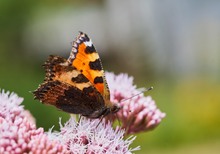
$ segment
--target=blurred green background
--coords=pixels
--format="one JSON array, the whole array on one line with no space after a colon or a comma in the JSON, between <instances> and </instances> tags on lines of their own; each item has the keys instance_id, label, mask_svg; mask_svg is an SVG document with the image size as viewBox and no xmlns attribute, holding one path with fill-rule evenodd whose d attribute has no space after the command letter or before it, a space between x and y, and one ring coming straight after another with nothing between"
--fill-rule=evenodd
<instances>
[{"instance_id":1,"label":"blurred green background","mask_svg":"<svg viewBox=\"0 0 220 154\"><path fill-rule=\"evenodd\" d=\"M83 31L89 35L100 54L105 70L112 71L116 73L125 72L133 76L138 87L154 86L154 90L147 93L152 96L161 110L167 114L158 128L153 131L139 134L132 146L141 145L142 149L137 154L147 153L152 154L177 154L188 153L193 154L220 153L220 68L220 8L220 1L190 0L167 0L163 1L155 0L91 0L74 1L68 0L61 1L55 0L22 1L0 0L0 88L16 92L19 96L24 97L24 105L26 109L30 110L36 119L38 127L43 127L47 130L54 125L57 130L59 117L64 121L69 118L68 114L59 111L53 107L43 105L37 101L33 101L33 96L29 91L35 90L44 78L44 71L41 66L50 54L68 57L71 47L71 42L78 35L78 31Z\"/></svg>"}]
</instances>

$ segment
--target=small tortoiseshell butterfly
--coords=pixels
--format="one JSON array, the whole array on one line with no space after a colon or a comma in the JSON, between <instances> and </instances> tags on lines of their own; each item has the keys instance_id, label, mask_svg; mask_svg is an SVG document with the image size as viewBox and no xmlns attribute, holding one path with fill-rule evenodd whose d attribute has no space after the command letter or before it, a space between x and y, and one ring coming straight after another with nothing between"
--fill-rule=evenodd
<instances>
[{"instance_id":1,"label":"small tortoiseshell butterfly","mask_svg":"<svg viewBox=\"0 0 220 154\"><path fill-rule=\"evenodd\" d=\"M39 100L43 103L53 105L62 110L69 113L78 114L90 118L98 118L103 117L111 113L116 113L120 108L117 104L113 104L110 100L110 93L105 77L100 58L90 38L84 33L82 31L76 39L72 44L72 49L70 55L68 59L58 56L50 56L43 66L45 67L46 76L43 83L39 85L38 89L33 92L34 98Z\"/></svg>"}]
</instances>

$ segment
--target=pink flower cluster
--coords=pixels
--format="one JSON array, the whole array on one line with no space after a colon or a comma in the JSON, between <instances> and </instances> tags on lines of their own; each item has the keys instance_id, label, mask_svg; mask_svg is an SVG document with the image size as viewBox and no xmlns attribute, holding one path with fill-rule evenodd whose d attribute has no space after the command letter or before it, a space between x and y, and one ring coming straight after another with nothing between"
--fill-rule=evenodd
<instances>
[{"instance_id":1,"label":"pink flower cluster","mask_svg":"<svg viewBox=\"0 0 220 154\"><path fill-rule=\"evenodd\" d=\"M137 147L133 149L129 149L130 145L136 137L131 137L124 140L124 130L118 129L120 128L113 129L110 122L106 124L103 120L101 124L99 119L93 120L82 118L78 124L72 116L69 120L63 127L60 121L61 132L51 132L45 133L43 128L36 128L34 119L29 112L23 109L23 106L20 105L23 99L19 97L15 94L7 92L2 91L0 94L0 154L21 154L25 153L36 154L69 154L67 153L76 154L80 153L91 154L101 154L105 153L126 154L131 154L131 152L141 149Z\"/></svg>"},{"instance_id":2,"label":"pink flower cluster","mask_svg":"<svg viewBox=\"0 0 220 154\"><path fill-rule=\"evenodd\" d=\"M111 101L115 103L120 103L118 104L122 107L121 108L117 114L107 116L106 119L113 121L117 120L117 117L122 123L122 128L126 129L126 134L132 134L137 133L143 131L147 131L152 129L156 127L161 121L165 116L165 113L162 113L157 107L154 100L149 96L145 97L142 92L142 94L135 96L134 95L141 93L141 89L137 89L135 85L133 85L133 77L129 77L127 74L123 74L115 75L112 73L107 72L106 75L107 82L109 83L109 87L111 94Z\"/></svg>"},{"instance_id":3,"label":"pink flower cluster","mask_svg":"<svg viewBox=\"0 0 220 154\"><path fill-rule=\"evenodd\" d=\"M136 138L132 136L126 139L124 139L125 134L132 134L150 130L158 125L165 116L157 107L155 103L150 96L145 97L143 94L131 97L141 92L133 84L133 78L125 74L114 75L113 73L106 73L106 77L108 82L111 93L111 101L115 103L119 103L121 107L117 114L109 115L105 118L108 121L100 121L100 119L93 120L84 118L82 118L78 123L72 116L63 126L60 121L60 132L52 132L52 128L48 133L44 132L43 128L36 128L35 121L31 114L20 105L23 99L13 93L5 92L4 90L0 91L0 154L19 154L23 153L38 154L66 154L70 153L73 154L77 153L94 154L131 154L133 151L140 150L139 146L132 149L129 147ZM112 123L118 118L123 125L120 127L113 128Z\"/></svg>"},{"instance_id":4,"label":"pink flower cluster","mask_svg":"<svg viewBox=\"0 0 220 154\"><path fill-rule=\"evenodd\" d=\"M36 129L33 118L28 112L23 109L23 106L20 105L23 100L23 99L19 97L15 94L9 94L9 92L4 93L4 90L0 92L0 153L3 154L11 154L34 153L39 154L44 153L51 153L49 154L56 153L67 153L67 150L61 145L57 143L59 142L53 141L49 141L47 136L44 132L43 128L40 128Z\"/></svg>"},{"instance_id":5,"label":"pink flower cluster","mask_svg":"<svg viewBox=\"0 0 220 154\"><path fill-rule=\"evenodd\" d=\"M124 130L123 130L118 127L115 129L112 128L112 124L110 122L106 123L102 120L101 123L99 119L94 120L83 118L78 122L76 122L75 118L71 117L66 123L63 127L60 121L60 125L61 129L60 132L49 132L48 136L53 140L60 142L62 145L66 145L69 151L73 153L81 154L131 154L132 151L140 150L139 146L135 148L131 149L129 149L130 144L135 140L135 137L131 137L124 140Z\"/></svg>"}]
</instances>

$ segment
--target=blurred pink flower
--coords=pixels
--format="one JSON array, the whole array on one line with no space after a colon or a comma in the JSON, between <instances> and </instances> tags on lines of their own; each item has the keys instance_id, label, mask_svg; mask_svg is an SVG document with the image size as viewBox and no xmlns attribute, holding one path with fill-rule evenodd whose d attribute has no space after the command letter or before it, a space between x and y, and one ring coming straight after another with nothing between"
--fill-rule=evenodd
<instances>
[{"instance_id":1,"label":"blurred pink flower","mask_svg":"<svg viewBox=\"0 0 220 154\"><path fill-rule=\"evenodd\" d=\"M58 142L54 141L49 141L47 136L44 132L43 128L38 128L37 130L34 122L35 122L34 118L32 116L28 111L24 110L23 106L20 105L23 100L23 98L18 97L16 94L7 92L5 93L4 90L0 91L0 153L9 154L32 153L48 153L52 154L59 153L67 153L67 152L64 147L59 144Z\"/></svg>"},{"instance_id":2,"label":"blurred pink flower","mask_svg":"<svg viewBox=\"0 0 220 154\"><path fill-rule=\"evenodd\" d=\"M74 118L72 117L71 117L68 122L67 121L63 127L60 121L60 125L61 129L60 132L52 132L50 131L48 135L51 139L51 140L55 140L66 146L71 152L71 153L96 154L129 154L133 151L140 150L140 146L133 149L129 149L130 144L132 143L135 138L136 137L131 137L126 139L125 141L123 138L124 134L124 130L118 128L117 126L115 130L114 130L110 122L106 123L102 120L101 123L99 119L94 120L83 118L81 118L80 123L76 122Z\"/></svg>"},{"instance_id":3,"label":"blurred pink flower","mask_svg":"<svg viewBox=\"0 0 220 154\"><path fill-rule=\"evenodd\" d=\"M154 101L150 96L144 97L143 93L139 95L132 98L131 98L132 97L133 96L140 93L141 91L139 88L138 90L134 84L133 86L133 77L130 77L126 74L122 74L116 75L112 73L106 72L106 79L108 83L111 94L111 101L115 103L119 103L122 108L116 113L118 114L111 114L106 117L106 119L108 119L112 121L114 121L118 118L122 123L122 128L126 128L126 134L132 134L137 133L143 131L147 131L152 129L156 127L161 121L165 116L165 113L162 113L157 107ZM126 98L130 98L130 99L123 101L123 99L128 99Z\"/></svg>"}]
</instances>

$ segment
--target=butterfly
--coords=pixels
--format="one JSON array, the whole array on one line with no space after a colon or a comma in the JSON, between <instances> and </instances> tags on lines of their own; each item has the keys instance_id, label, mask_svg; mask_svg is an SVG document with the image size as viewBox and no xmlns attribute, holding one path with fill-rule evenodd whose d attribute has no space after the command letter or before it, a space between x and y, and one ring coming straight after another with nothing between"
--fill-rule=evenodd
<instances>
[{"instance_id":1,"label":"butterfly","mask_svg":"<svg viewBox=\"0 0 220 154\"><path fill-rule=\"evenodd\" d=\"M63 111L70 113L77 114L90 118L98 118L103 117L111 113L115 113L119 111L120 107L119 105L111 102L110 99L110 93L105 77L104 72L100 58L90 38L84 33L81 31L75 41L73 41L70 55L68 59L59 56L55 56L51 55L48 59L43 66L44 66L46 74L44 81L33 93L34 95L34 99L38 99L41 103L52 105Z\"/></svg>"}]
</instances>

